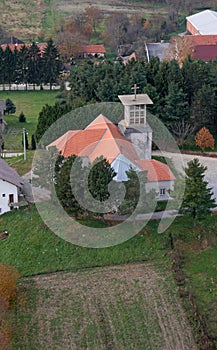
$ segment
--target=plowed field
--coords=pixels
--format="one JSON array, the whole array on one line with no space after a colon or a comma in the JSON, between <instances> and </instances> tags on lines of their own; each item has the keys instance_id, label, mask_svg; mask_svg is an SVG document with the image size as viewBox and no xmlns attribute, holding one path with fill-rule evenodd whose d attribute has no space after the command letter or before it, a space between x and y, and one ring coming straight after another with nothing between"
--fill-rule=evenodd
<instances>
[{"instance_id":1,"label":"plowed field","mask_svg":"<svg viewBox=\"0 0 217 350\"><path fill-rule=\"evenodd\" d=\"M129 264L127 265L92 269L80 271L76 273L58 273L22 279L22 283L26 288L26 301L19 306L16 313L16 319L18 327L15 349L61 349L118 350L197 350L187 319L180 303L172 277L169 273L163 272L148 264Z\"/></svg>"}]
</instances>

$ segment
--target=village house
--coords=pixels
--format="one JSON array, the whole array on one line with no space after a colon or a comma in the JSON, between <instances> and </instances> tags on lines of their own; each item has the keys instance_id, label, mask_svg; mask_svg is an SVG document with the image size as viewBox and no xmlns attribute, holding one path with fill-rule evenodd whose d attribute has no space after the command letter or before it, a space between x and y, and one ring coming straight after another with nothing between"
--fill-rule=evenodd
<instances>
[{"instance_id":1,"label":"village house","mask_svg":"<svg viewBox=\"0 0 217 350\"><path fill-rule=\"evenodd\" d=\"M94 45L82 45L80 50L80 54L82 57L83 58L104 58L105 56L106 50L104 46L104 44L96 44Z\"/></svg>"},{"instance_id":2,"label":"village house","mask_svg":"<svg viewBox=\"0 0 217 350\"><path fill-rule=\"evenodd\" d=\"M2 214L11 210L14 206L14 204L18 203L19 195L21 191L23 185L23 181L22 179L15 170L10 167L1 157L0 160L0 214Z\"/></svg>"},{"instance_id":3,"label":"village house","mask_svg":"<svg viewBox=\"0 0 217 350\"><path fill-rule=\"evenodd\" d=\"M119 98L124 106L124 119L117 125L111 122L108 118L101 114L95 119L83 130L70 130L47 146L47 148L55 146L62 154L66 158L72 155L76 155L82 157L91 163L97 158L101 156L105 157L109 162L116 173L114 180L121 182L128 180L126 172L131 168L138 172L143 171L147 171L147 177L146 190L149 191L154 188L157 193L158 199L169 199L169 192L173 187L175 178L168 166L156 160L152 159L152 130L148 124L146 118L146 106L153 103L147 94L135 94L132 95L120 95Z\"/></svg>"}]
</instances>

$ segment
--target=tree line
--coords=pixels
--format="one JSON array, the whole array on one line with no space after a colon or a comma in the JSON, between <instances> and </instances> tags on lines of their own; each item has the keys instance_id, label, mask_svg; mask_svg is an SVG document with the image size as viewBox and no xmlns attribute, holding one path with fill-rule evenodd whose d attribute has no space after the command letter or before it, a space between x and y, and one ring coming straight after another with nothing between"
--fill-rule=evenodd
<instances>
[{"instance_id":1,"label":"tree line","mask_svg":"<svg viewBox=\"0 0 217 350\"><path fill-rule=\"evenodd\" d=\"M216 117L217 113L217 82L216 78L217 70L217 60L210 61L206 63L201 60L196 60L189 57L185 60L181 66L174 60L160 62L158 58L152 57L149 62L142 60L132 61L126 65L121 62L108 61L97 65L91 62L86 62L84 65L72 67L72 72L70 78L71 87L70 100L75 102L78 100L84 104L92 102L111 101L113 102L118 101L118 94L132 94L132 87L136 82L139 87L139 93L147 93L153 101L153 106L149 107L150 111L162 120L162 121L176 137L180 147L188 136L188 135L199 130L201 127L205 126L216 133L217 129Z\"/></svg>"},{"instance_id":2,"label":"tree line","mask_svg":"<svg viewBox=\"0 0 217 350\"><path fill-rule=\"evenodd\" d=\"M43 52L41 52L37 44L34 42L29 46L23 45L19 51L16 47L12 50L8 44L4 50L0 46L0 84L2 84L4 88L7 83L11 89L11 84L25 84L27 89L28 84L33 84L33 89L37 85L42 88L43 84L49 84L51 90L53 84L57 81L62 65L60 60L58 51L52 39L49 39Z\"/></svg>"}]
</instances>

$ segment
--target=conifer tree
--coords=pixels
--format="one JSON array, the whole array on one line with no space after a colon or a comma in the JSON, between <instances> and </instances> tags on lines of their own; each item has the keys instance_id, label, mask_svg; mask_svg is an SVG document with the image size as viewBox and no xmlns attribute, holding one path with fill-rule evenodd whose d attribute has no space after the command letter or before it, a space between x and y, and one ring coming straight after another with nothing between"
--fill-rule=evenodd
<instances>
[{"instance_id":1,"label":"conifer tree","mask_svg":"<svg viewBox=\"0 0 217 350\"><path fill-rule=\"evenodd\" d=\"M208 183L204 179L205 174L204 174L207 169L208 168L200 164L198 158L194 158L192 161L188 162L188 167L185 168L186 179L185 188L185 192L182 205L182 212L192 217L195 225L197 219L210 215L211 211L210 210L216 206L215 201L212 197L213 194L211 189L207 187Z\"/></svg>"}]
</instances>

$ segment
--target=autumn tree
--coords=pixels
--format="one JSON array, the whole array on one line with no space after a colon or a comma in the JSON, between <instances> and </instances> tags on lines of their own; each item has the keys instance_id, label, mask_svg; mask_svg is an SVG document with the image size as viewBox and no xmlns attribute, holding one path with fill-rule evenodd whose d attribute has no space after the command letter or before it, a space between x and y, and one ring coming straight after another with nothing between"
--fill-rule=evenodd
<instances>
[{"instance_id":1,"label":"autumn tree","mask_svg":"<svg viewBox=\"0 0 217 350\"><path fill-rule=\"evenodd\" d=\"M202 127L197 133L195 138L196 144L200 149L201 147L202 152L204 152L205 148L212 148L210 149L214 150L214 145L215 141L214 138L210 132L206 127Z\"/></svg>"},{"instance_id":2,"label":"autumn tree","mask_svg":"<svg viewBox=\"0 0 217 350\"><path fill-rule=\"evenodd\" d=\"M191 55L192 49L192 45L190 41L191 40L185 40L185 38L179 36L171 39L169 46L165 55L165 59L171 60L172 59L176 60L179 64L180 67L182 67L183 63L187 58L187 57Z\"/></svg>"},{"instance_id":3,"label":"autumn tree","mask_svg":"<svg viewBox=\"0 0 217 350\"><path fill-rule=\"evenodd\" d=\"M97 8L93 6L90 6L85 9L85 14L84 14L86 19L86 23L92 26L93 29L96 34L96 27L98 24L102 19L102 15L101 11Z\"/></svg>"}]
</instances>

